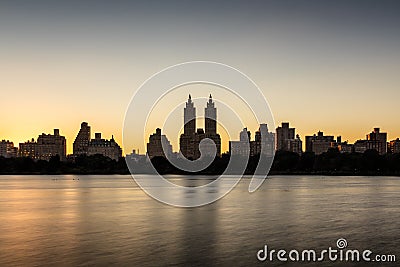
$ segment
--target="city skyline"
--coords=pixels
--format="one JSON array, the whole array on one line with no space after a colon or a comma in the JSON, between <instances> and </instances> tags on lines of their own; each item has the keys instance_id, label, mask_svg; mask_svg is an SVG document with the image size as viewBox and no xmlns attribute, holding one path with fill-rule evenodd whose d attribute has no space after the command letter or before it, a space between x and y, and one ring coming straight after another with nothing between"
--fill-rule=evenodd
<instances>
[{"instance_id":1,"label":"city skyline","mask_svg":"<svg viewBox=\"0 0 400 267\"><path fill-rule=\"evenodd\" d=\"M228 151L218 150L218 139L217 143L217 156L226 153L232 153L232 148L240 154L249 149L249 155L255 155L261 152L261 142L270 151L270 149L294 152L298 154L305 152L314 152L317 156L333 147L343 153L362 153L369 149L374 149L382 155L388 153L400 153L400 142L399 137L389 138L387 132L381 132L379 127L374 127L372 131L365 134L365 138L360 136L354 142L350 142L341 136L326 135L321 131L302 138L296 132L296 128L290 128L290 122L283 122L276 127L274 132L269 132L268 125L261 123L257 131L253 131L255 138L251 138L252 132L246 127L238 133L238 138L224 140L228 143ZM101 132L96 132L92 139L91 128L87 122L83 122L73 142L73 153L67 153L67 139L61 134L59 129L53 129L54 134L41 133L36 140L31 138L23 142L18 143L6 138L0 138L0 156L7 157L30 157L34 159L41 159L48 160L57 154L63 161L68 156L90 155L101 154L116 160L122 156L140 154L140 150L135 149L124 153L112 134L110 140L103 139ZM165 156L161 146L162 138L166 140L168 155L181 151L187 158L196 159L199 155L194 156L193 151L197 149L202 138L215 138L214 134L219 137L216 126L218 122L216 118L217 111L210 95L206 110L211 106L215 111L208 123L208 130L206 134L202 128L194 128L199 117L195 117L193 125L193 118L196 114L189 111L189 119L185 118L185 127L189 132L198 129L188 136L200 134L201 137L191 137L194 147L190 147L180 144L179 149L174 149L166 135L161 133L162 129L157 128L154 133L149 135L145 152L140 155L149 154L149 141L154 144L150 149L155 152L149 157L158 156ZM187 103L190 108L195 110L190 95ZM181 138L188 134L182 133ZM250 144L247 149L245 143ZM269 156L274 154L268 151Z\"/></svg>"},{"instance_id":2,"label":"city skyline","mask_svg":"<svg viewBox=\"0 0 400 267\"><path fill-rule=\"evenodd\" d=\"M21 4L13 1L1 1L0 6L0 30L3 40L0 46L2 51L0 89L5 99L0 108L4 115L0 133L0 139L9 139L18 144L44 132L51 132L53 128L61 128L67 140L67 153L72 153L72 143L80 121L88 121L106 136L114 135L117 142L122 143L122 128L125 111L134 92L148 77L168 66L192 60L207 60L225 63L241 70L257 83L271 106L276 122L291 121L302 138L320 130L335 136L341 135L352 143L376 126L389 132L388 140L400 136L400 124L397 107L400 94L398 72L400 68L400 18L396 12L399 8L398 1L380 1L379 5L371 1L336 1L324 3L317 1L255 1L251 3L231 1L188 3L169 1L154 11L152 5L129 2L110 3L102 1L94 5L75 1L64 2L38 1ZM259 125L245 125L254 133ZM178 138L173 137L170 141L176 149ZM145 149L143 142L136 140L141 151ZM223 151L227 149L227 142L223 141Z\"/></svg>"},{"instance_id":3,"label":"city skyline","mask_svg":"<svg viewBox=\"0 0 400 267\"><path fill-rule=\"evenodd\" d=\"M243 266L301 264L328 266L376 264L398 267L400 251L399 232L400 210L400 74L400 0L166 0L67 0L38 0L32 1L0 0L0 115L0 266Z\"/></svg>"},{"instance_id":4,"label":"city skyline","mask_svg":"<svg viewBox=\"0 0 400 267\"><path fill-rule=\"evenodd\" d=\"M170 140L173 151L179 151L179 136L184 132L184 128L180 121L181 117L179 116L180 108L185 102L175 107L167 119L174 122L170 125L165 121L160 125L156 124L162 120L152 121L147 125L146 134L146 138L153 133L156 128L160 128L162 124L167 127L166 132L164 128L162 132L168 136L172 133ZM350 137L346 136L339 130L328 131L324 128L320 127L312 126L315 131L305 134L300 131L303 127L295 122L296 134L301 138L301 149L306 152L306 137L311 136L318 132L327 132L332 136L340 136L343 142L354 143L364 138L367 132L375 128L382 128L388 133L387 140L396 140L400 135L393 134L387 127L380 127L381 124L369 126L366 131L359 130L360 134ZM129 154L134 150L141 152L146 151L146 146L141 146L140 143L146 143L147 139L142 142L135 142L133 146L131 143L129 147L125 152L122 143L122 138L115 137L120 130L116 129L113 131L109 129L106 133L102 128L101 132L106 136L111 136L118 143L122 145L123 155ZM192 99L200 106L206 105L210 98L204 97L201 91L205 89L200 85L192 85L186 88L182 88L184 92L188 92ZM220 125L221 143L221 153L225 153L229 151L229 142L239 140L239 129L230 139L227 131L217 119L216 124ZM66 140L66 155L73 154L74 140L79 129L75 130L62 129ZM30 134L28 139L19 141L7 136L0 136L0 140L8 140L17 144L32 140L34 136L38 136L47 132L51 132L54 128L59 129L59 127L50 126L50 130L38 130L36 134ZM156 106L153 113L158 113L157 108L161 107L171 99L181 95L182 91L177 90L166 97ZM243 125L236 122L235 128L240 129L246 128L252 132L256 132L260 128L258 124ZM204 110L200 109L200 115L196 116L197 123L205 123L205 115ZM275 121L275 126L269 128L274 129L280 127L280 123L293 122L290 120L284 120L281 122ZM207 92L212 92L219 96L222 94L208 85ZM198 86L194 89L200 88L203 89L192 92L193 86ZM221 116L226 118L229 114L223 112ZM213 100L217 103L224 104L223 102L218 102L218 100ZM222 107L222 110L227 111L226 107ZM176 128L172 130L171 126ZM74 124L75 129L77 124Z\"/></svg>"},{"instance_id":5,"label":"city skyline","mask_svg":"<svg viewBox=\"0 0 400 267\"><path fill-rule=\"evenodd\" d=\"M400 134L397 136L388 130L387 131L387 127L377 127L371 126L363 133L359 135L354 137L354 139L350 139L345 136L338 131L333 131L338 134L329 133L330 135L335 137L340 136L343 141L350 143L354 143L359 140L363 139L368 132L372 129L377 128L384 129L388 134L387 140L395 140L400 137ZM28 134L29 138L21 140L16 140L10 137L6 136L0 136L0 140L13 142L15 146L15 144L23 143L31 140L38 136L52 131L56 128L50 126L49 130L38 130L36 133ZM80 128L76 128L78 129L69 137L64 133L68 132L63 129L64 135L66 139L66 155L73 154L73 145L76 135ZM233 139L229 140L221 136L221 153L226 153L229 149L229 141L236 141L240 139L240 131ZM305 138L319 132L328 132L323 129L315 126L316 131L305 134L299 133L297 125L296 126L296 131L298 132L301 139L303 141L302 148L305 152L306 149ZM102 133L105 136L113 136L117 143L122 144L122 138L116 138L112 131L108 132L111 134L105 133L102 129ZM139 145L131 147L135 150L141 152L146 151L145 147L143 148ZM171 140L173 151L177 151L179 146L178 142L173 142L171 138ZM258 127L246 127L249 131L255 133L258 129L259 125ZM123 155L130 154L133 150L123 151ZM280 125L277 122L274 129ZM197 120L201 121L204 119L200 118ZM282 122L286 122L290 120L286 120Z\"/></svg>"}]
</instances>

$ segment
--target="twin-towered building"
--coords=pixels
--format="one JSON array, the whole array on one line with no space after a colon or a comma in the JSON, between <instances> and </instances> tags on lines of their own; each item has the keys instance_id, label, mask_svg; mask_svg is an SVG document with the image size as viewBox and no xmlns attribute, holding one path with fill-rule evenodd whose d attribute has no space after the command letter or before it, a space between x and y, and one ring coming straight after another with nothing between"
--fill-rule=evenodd
<instances>
[{"instance_id":1,"label":"twin-towered building","mask_svg":"<svg viewBox=\"0 0 400 267\"><path fill-rule=\"evenodd\" d=\"M200 143L203 139L207 138L212 140L215 144L208 143L204 143L204 148L203 153L207 156L214 156L213 153L214 149L208 146L216 146L216 156L221 157L221 140L220 136L217 132L217 110L210 94L209 99L205 108L205 130L200 128L196 130L196 109L190 95L186 103L184 110L184 133L180 137L180 151L186 158L194 160L199 158L201 155L199 148Z\"/></svg>"},{"instance_id":2,"label":"twin-towered building","mask_svg":"<svg viewBox=\"0 0 400 267\"><path fill-rule=\"evenodd\" d=\"M210 93L208 101L205 108L205 129L201 128L196 128L196 108L190 94L184 108L184 132L181 134L179 142L180 147L180 151L185 158L192 160L200 159L201 153L199 148L201 141L207 138L212 140L212 142L202 142L202 148L203 156L214 156L214 151L219 158L221 155L221 140L220 136L217 132L217 109ZM154 134L150 136L147 146L147 153L150 158L158 156L165 156L165 153L172 154L172 148L166 136L161 134L161 129L158 128ZM162 143L167 151L163 150Z\"/></svg>"},{"instance_id":3,"label":"twin-towered building","mask_svg":"<svg viewBox=\"0 0 400 267\"><path fill-rule=\"evenodd\" d=\"M215 152L217 157L221 157L221 138L217 131L217 109L210 93L208 101L205 108L205 128L196 128L196 108L190 94L184 108L184 131L181 135L179 141L180 151L185 158L193 160L197 159L201 156L214 156ZM260 124L259 130L255 134L255 140L251 142L251 135L246 128L240 133L240 141L229 141L229 150L231 155L257 155L263 153L269 156L273 156L275 148L275 137L274 133L268 131L268 126L265 124ZM172 148L166 136L161 134L161 129L157 129L156 132L149 137L149 142L147 145L147 153L150 158L157 156L165 156L165 153L172 154ZM200 150L200 142L205 139L209 139L213 142L203 142ZM164 141L164 151L162 146ZM292 147L289 143L287 147Z\"/></svg>"}]
</instances>

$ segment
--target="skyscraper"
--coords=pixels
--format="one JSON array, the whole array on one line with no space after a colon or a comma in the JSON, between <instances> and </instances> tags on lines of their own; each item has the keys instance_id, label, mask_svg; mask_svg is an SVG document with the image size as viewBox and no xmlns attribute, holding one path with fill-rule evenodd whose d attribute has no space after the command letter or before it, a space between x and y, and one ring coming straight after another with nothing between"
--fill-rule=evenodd
<instances>
[{"instance_id":1,"label":"skyscraper","mask_svg":"<svg viewBox=\"0 0 400 267\"><path fill-rule=\"evenodd\" d=\"M255 139L251 144L251 155L264 154L268 156L273 156L274 154L275 142L275 137L274 133L268 131L268 127L267 124L260 124L259 130L255 132Z\"/></svg>"},{"instance_id":2,"label":"skyscraper","mask_svg":"<svg viewBox=\"0 0 400 267\"><path fill-rule=\"evenodd\" d=\"M172 155L172 147L169 141L166 136L161 134L161 129L157 128L155 133L151 135L150 134L149 141L147 144L147 153L149 157L149 158L158 157L165 157L169 155Z\"/></svg>"},{"instance_id":3,"label":"skyscraper","mask_svg":"<svg viewBox=\"0 0 400 267\"><path fill-rule=\"evenodd\" d=\"M387 150L387 133L381 132L380 133L380 128L374 128L374 129L371 133L367 134L366 138L367 142L367 149L374 149L379 152L380 155L386 154Z\"/></svg>"},{"instance_id":4,"label":"skyscraper","mask_svg":"<svg viewBox=\"0 0 400 267\"><path fill-rule=\"evenodd\" d=\"M215 106L213 100L212 102L212 97L210 93L209 100L205 109L205 133L208 134L216 134L217 132L217 114Z\"/></svg>"},{"instance_id":5,"label":"skyscraper","mask_svg":"<svg viewBox=\"0 0 400 267\"><path fill-rule=\"evenodd\" d=\"M190 93L189 96L187 103L186 101L186 106L184 109L184 134L187 135L191 135L195 134L196 130L196 107L195 109L194 104L192 101Z\"/></svg>"},{"instance_id":6,"label":"skyscraper","mask_svg":"<svg viewBox=\"0 0 400 267\"><path fill-rule=\"evenodd\" d=\"M247 130L247 128L245 128L240 132L239 137L240 142L249 142L251 139L251 135L250 131Z\"/></svg>"},{"instance_id":7,"label":"skyscraper","mask_svg":"<svg viewBox=\"0 0 400 267\"><path fill-rule=\"evenodd\" d=\"M334 136L327 136L322 133L324 132L319 131L318 133L313 135L314 136L307 136L305 137L306 147L306 152L313 152L317 155L319 155L327 151L333 146L331 145L335 143Z\"/></svg>"},{"instance_id":8,"label":"skyscraper","mask_svg":"<svg viewBox=\"0 0 400 267\"><path fill-rule=\"evenodd\" d=\"M288 151L288 140L291 140L295 138L295 128L289 128L289 123L285 122L283 124L276 129L276 150L283 150Z\"/></svg>"},{"instance_id":9,"label":"skyscraper","mask_svg":"<svg viewBox=\"0 0 400 267\"><path fill-rule=\"evenodd\" d=\"M300 154L302 153L302 142L299 136L295 134L295 128L291 128L289 127L289 123L285 122L286 123L282 123L282 126L279 126L276 130L276 150L280 150L294 152Z\"/></svg>"},{"instance_id":10,"label":"skyscraper","mask_svg":"<svg viewBox=\"0 0 400 267\"><path fill-rule=\"evenodd\" d=\"M212 95L210 94L205 110L205 133L204 137L200 137L199 139L199 143L200 145L200 141L204 138L208 138L212 140L216 147L216 154L219 158L221 154L221 140L220 136L217 132L217 110L215 106L215 104L212 99ZM208 156L212 156L212 150L213 152L212 144L211 144L206 145L205 143L204 149L204 153ZM200 153L196 156L200 158ZM196 149L196 152L200 150ZM197 143L196 146L198 146Z\"/></svg>"},{"instance_id":11,"label":"skyscraper","mask_svg":"<svg viewBox=\"0 0 400 267\"><path fill-rule=\"evenodd\" d=\"M75 140L73 144L73 153L74 155L78 155L87 154L88 150L88 148L91 136L91 128L88 124L87 122L81 122L81 127Z\"/></svg>"},{"instance_id":12,"label":"skyscraper","mask_svg":"<svg viewBox=\"0 0 400 267\"><path fill-rule=\"evenodd\" d=\"M183 155L187 158L194 158L194 152L192 148L193 146L194 138L196 131L196 107L195 109L194 104L192 101L190 93L189 96L188 100L184 109L184 132L181 136L180 139L180 149Z\"/></svg>"},{"instance_id":13,"label":"skyscraper","mask_svg":"<svg viewBox=\"0 0 400 267\"><path fill-rule=\"evenodd\" d=\"M213 101L211 94L210 96L205 109L205 131L202 129L196 129L196 110L193 103L190 94L184 110L184 133L180 137L180 151L186 158L191 159L196 159L201 156L199 148L200 143L203 139L207 138L211 139L214 143L216 147L216 155L219 156L221 155L221 140L220 136L217 132L217 110ZM208 143L204 145L204 154L211 156L213 149Z\"/></svg>"}]
</instances>

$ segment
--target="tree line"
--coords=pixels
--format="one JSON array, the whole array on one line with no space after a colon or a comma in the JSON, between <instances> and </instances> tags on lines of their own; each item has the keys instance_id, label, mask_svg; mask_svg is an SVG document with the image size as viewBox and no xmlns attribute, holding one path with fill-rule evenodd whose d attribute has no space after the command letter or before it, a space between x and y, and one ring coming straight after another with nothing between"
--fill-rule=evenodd
<instances>
[{"instance_id":1,"label":"tree line","mask_svg":"<svg viewBox=\"0 0 400 267\"><path fill-rule=\"evenodd\" d=\"M368 150L363 153L341 153L336 149L330 149L328 152L317 155L311 152L306 152L300 155L296 153L284 151L277 151L271 167L270 174L281 174L342 175L400 175L400 154L389 154L381 155L375 150ZM80 156L68 161L61 161L58 156L53 157L48 161L41 160L35 161L30 158L6 158L0 157L0 174L129 174L129 170L126 163L125 158L121 158L117 161L101 155L95 155L91 156ZM138 161L131 161L128 159L130 167L137 173L151 173L153 167L161 174L194 174L183 171L174 166L166 159L162 157L155 157L151 159L151 164L144 158ZM231 158L228 154L224 154L219 158L215 158L207 168L195 174L214 175L222 174L226 169ZM253 156L249 158L244 174L253 174L259 162L259 156ZM236 158L231 160L247 160L235 157Z\"/></svg>"}]
</instances>

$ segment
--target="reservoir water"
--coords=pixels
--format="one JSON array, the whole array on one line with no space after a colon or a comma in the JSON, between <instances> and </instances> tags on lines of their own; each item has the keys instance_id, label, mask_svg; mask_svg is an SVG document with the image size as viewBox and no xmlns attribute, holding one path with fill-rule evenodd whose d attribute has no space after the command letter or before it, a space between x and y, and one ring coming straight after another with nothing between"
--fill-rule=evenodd
<instances>
[{"instance_id":1,"label":"reservoir water","mask_svg":"<svg viewBox=\"0 0 400 267\"><path fill-rule=\"evenodd\" d=\"M136 184L130 176L85 176L69 175L49 176L0 176L0 266L219 266L278 266L288 264L277 260L260 262L255 254L267 244L269 249L301 250L310 249L320 251L329 247L336 248L336 240L344 238L349 249L370 250L375 254L392 254L397 256L397 264L400 259L400 177L270 176L254 194L247 192L249 179L242 179L235 189L219 201L199 208L177 208L160 203L146 195ZM180 184L208 182L209 177L167 176L172 182ZM366 262L337 262L323 261L311 265L336 266L364 266ZM396 263L387 263L382 266L396 266ZM291 262L292 267L300 264Z\"/></svg>"}]
</instances>

